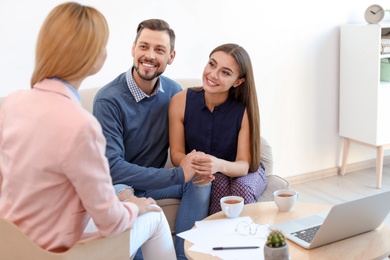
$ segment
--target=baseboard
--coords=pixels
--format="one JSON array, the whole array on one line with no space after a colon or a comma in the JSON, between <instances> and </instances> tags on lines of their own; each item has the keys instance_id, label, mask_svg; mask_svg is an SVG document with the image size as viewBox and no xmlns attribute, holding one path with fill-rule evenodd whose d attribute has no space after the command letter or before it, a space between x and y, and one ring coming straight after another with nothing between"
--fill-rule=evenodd
<instances>
[{"instance_id":1,"label":"baseboard","mask_svg":"<svg viewBox=\"0 0 390 260\"><path fill-rule=\"evenodd\" d=\"M318 171L314 172L311 172L294 176L284 177L288 182L292 185L309 181L321 179L327 177L338 175L340 170L340 167L333 167L335 168L331 168ZM377 166L376 165L376 158L368 160L350 164L347 164L346 169L346 173L355 171L369 168ZM383 164L387 164L390 163L390 156L384 156L383 160Z\"/></svg>"}]
</instances>

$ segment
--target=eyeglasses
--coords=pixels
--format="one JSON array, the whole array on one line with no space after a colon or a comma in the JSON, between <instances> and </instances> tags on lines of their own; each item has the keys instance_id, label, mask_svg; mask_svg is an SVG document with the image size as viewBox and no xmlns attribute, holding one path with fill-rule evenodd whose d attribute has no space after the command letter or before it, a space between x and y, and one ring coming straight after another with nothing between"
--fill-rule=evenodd
<instances>
[{"instance_id":1,"label":"eyeglasses","mask_svg":"<svg viewBox=\"0 0 390 260\"><path fill-rule=\"evenodd\" d=\"M253 221L250 223L249 223L245 221L242 221L237 224L235 231L241 235L255 235L261 233L262 230L265 229L269 230L269 228L270 224L257 224ZM257 219L256 217L255 221Z\"/></svg>"}]
</instances>

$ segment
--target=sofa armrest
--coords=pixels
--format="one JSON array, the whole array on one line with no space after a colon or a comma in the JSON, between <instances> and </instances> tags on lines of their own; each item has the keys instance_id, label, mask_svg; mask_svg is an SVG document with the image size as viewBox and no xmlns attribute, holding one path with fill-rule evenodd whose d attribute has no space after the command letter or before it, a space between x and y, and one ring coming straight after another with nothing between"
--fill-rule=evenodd
<instances>
[{"instance_id":1,"label":"sofa armrest","mask_svg":"<svg viewBox=\"0 0 390 260\"><path fill-rule=\"evenodd\" d=\"M130 228L116 235L105 237L96 236L77 241L70 249L64 252L50 252L41 248L21 231L15 224L3 218L0 218L0 259L60 259L64 260L83 259L105 260L108 259L130 259Z\"/></svg>"},{"instance_id":2,"label":"sofa armrest","mask_svg":"<svg viewBox=\"0 0 390 260\"><path fill-rule=\"evenodd\" d=\"M265 191L259 196L258 201L258 202L265 201L273 201L273 194L276 190L285 189L289 189L289 185L288 181L276 175L273 175L273 159L272 148L268 141L263 137L261 137L261 161L264 165L266 174L267 174L267 185Z\"/></svg>"},{"instance_id":3,"label":"sofa armrest","mask_svg":"<svg viewBox=\"0 0 390 260\"><path fill-rule=\"evenodd\" d=\"M273 201L273 195L274 191L282 189L289 189L289 182L286 180L276 175L269 175L267 178L267 185L265 190L258 199L258 202L267 201Z\"/></svg>"},{"instance_id":4,"label":"sofa armrest","mask_svg":"<svg viewBox=\"0 0 390 260\"><path fill-rule=\"evenodd\" d=\"M261 136L261 141L260 139L261 146L260 151L261 149L261 161L264 165L266 174L268 175L272 175L273 173L273 159L272 148L269 143L265 138Z\"/></svg>"}]
</instances>

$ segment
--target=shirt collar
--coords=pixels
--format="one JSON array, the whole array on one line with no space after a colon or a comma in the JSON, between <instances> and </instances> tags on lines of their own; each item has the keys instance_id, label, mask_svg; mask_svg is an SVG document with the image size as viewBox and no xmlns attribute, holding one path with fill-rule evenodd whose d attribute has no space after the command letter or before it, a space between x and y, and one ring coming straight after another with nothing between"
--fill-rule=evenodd
<instances>
[{"instance_id":1,"label":"shirt collar","mask_svg":"<svg viewBox=\"0 0 390 260\"><path fill-rule=\"evenodd\" d=\"M137 85L132 75L132 70L133 72L134 67L131 67L126 73L126 80L128 87L136 102L139 102L145 98L148 98L155 95L160 91L164 92L163 87L162 89L160 78L157 79L155 90L150 94L152 95L148 95L141 90Z\"/></svg>"},{"instance_id":2,"label":"shirt collar","mask_svg":"<svg viewBox=\"0 0 390 260\"><path fill-rule=\"evenodd\" d=\"M49 78L51 79L59 81L66 85L76 96L79 101L81 102L81 97L77 90L71 85L67 82L61 79L54 77L53 78Z\"/></svg>"},{"instance_id":3,"label":"shirt collar","mask_svg":"<svg viewBox=\"0 0 390 260\"><path fill-rule=\"evenodd\" d=\"M234 101L234 98L230 95L229 95L226 101L219 105L214 107L214 111L221 111L221 113L224 113L228 108ZM202 88L201 93L202 97L203 97L200 101L202 105L202 110L205 109L209 110L205 103L205 98L204 96L205 92Z\"/></svg>"}]
</instances>

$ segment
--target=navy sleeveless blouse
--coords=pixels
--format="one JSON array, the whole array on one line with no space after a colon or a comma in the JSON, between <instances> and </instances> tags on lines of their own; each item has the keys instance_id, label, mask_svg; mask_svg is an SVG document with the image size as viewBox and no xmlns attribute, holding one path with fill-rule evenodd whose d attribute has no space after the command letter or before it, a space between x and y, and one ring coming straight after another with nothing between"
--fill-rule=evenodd
<instances>
[{"instance_id":1,"label":"navy sleeveless blouse","mask_svg":"<svg viewBox=\"0 0 390 260\"><path fill-rule=\"evenodd\" d=\"M243 104L236 101L230 96L224 103L214 108L213 112L210 111L205 104L204 94L204 90L198 92L188 88L187 92L185 112L184 117L185 139L185 145L186 153L190 152L194 149L228 161L235 161L237 152L238 137L245 108Z\"/></svg>"}]
</instances>

